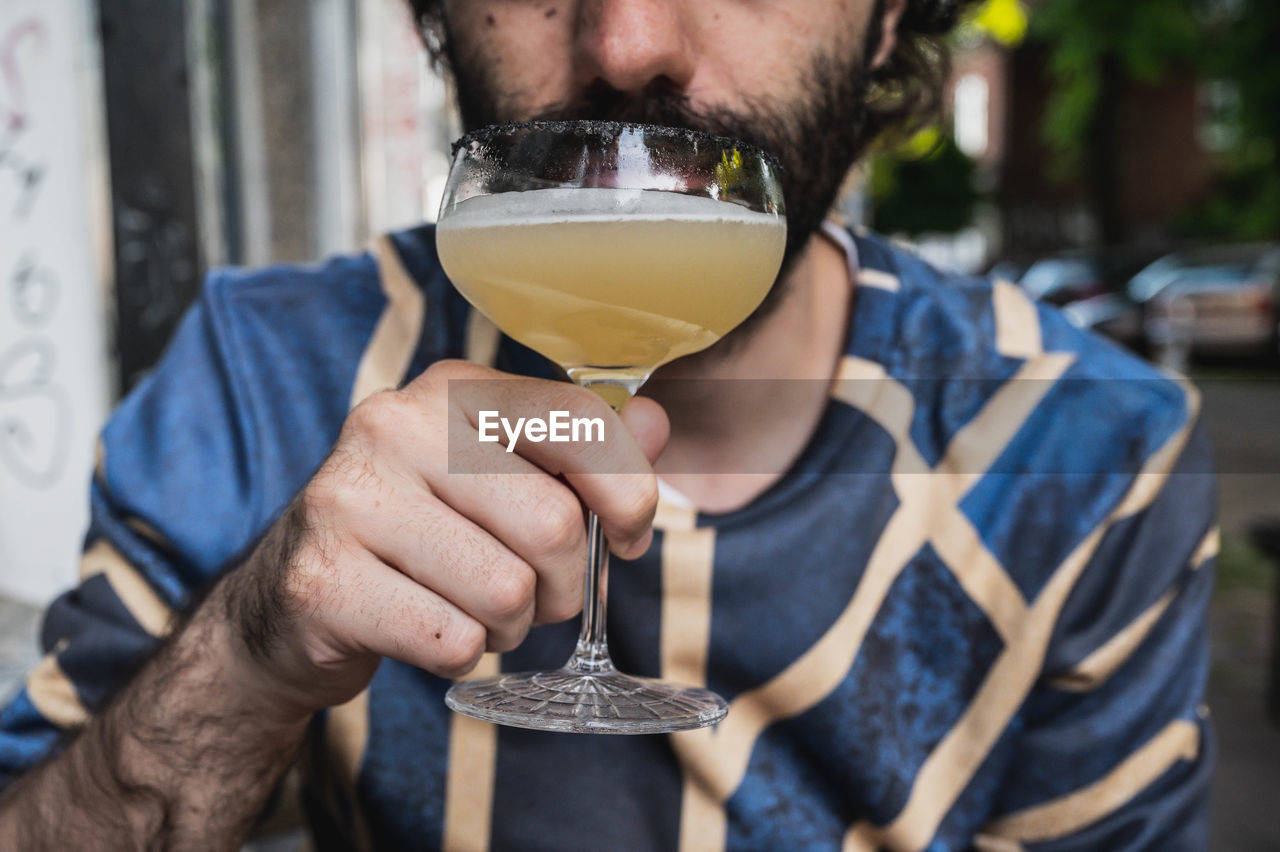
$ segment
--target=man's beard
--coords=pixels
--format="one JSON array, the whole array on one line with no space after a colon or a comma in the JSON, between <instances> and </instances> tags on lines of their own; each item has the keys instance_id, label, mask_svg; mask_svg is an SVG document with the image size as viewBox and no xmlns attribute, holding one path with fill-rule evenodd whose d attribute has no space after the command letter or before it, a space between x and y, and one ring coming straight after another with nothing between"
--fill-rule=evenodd
<instances>
[{"instance_id":1,"label":"man's beard","mask_svg":"<svg viewBox=\"0 0 1280 852\"><path fill-rule=\"evenodd\" d=\"M874 55L880 15L878 2L862 52L839 60L828 56L816 58L802 81L809 98L785 105L750 100L741 111L722 108L695 110L689 99L659 79L640 94L628 94L599 83L572 102L553 105L532 118L539 120L606 120L684 128L740 139L772 153L782 164L781 180L788 228L785 252L777 280L758 309L714 349L722 355L747 338L784 300L788 275L833 206L848 171L869 145L867 98L870 78L864 57ZM479 63L451 53L450 64L453 68L462 122L466 130L513 121L515 112L504 93L498 92Z\"/></svg>"}]
</instances>

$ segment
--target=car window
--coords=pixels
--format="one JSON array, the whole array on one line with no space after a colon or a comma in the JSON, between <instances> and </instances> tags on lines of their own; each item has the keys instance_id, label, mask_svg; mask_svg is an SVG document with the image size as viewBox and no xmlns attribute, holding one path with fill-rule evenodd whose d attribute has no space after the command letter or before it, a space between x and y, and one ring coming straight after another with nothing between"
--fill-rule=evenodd
<instances>
[{"instance_id":1,"label":"car window","mask_svg":"<svg viewBox=\"0 0 1280 852\"><path fill-rule=\"evenodd\" d=\"M1055 259L1040 261L1032 265L1021 279L1020 284L1032 298L1039 299L1064 288L1096 280L1096 275L1087 263L1080 261Z\"/></svg>"},{"instance_id":2,"label":"car window","mask_svg":"<svg viewBox=\"0 0 1280 852\"><path fill-rule=\"evenodd\" d=\"M1183 270L1177 273L1166 287L1166 294L1174 294L1195 291L1203 292L1211 290L1221 290L1234 289L1251 280L1251 269L1247 266L1229 266L1205 267Z\"/></svg>"},{"instance_id":3,"label":"car window","mask_svg":"<svg viewBox=\"0 0 1280 852\"><path fill-rule=\"evenodd\" d=\"M1137 302L1145 302L1153 297L1176 277L1177 271L1184 261L1180 255L1171 255L1157 260L1135 275L1129 283L1128 290L1130 297Z\"/></svg>"},{"instance_id":4,"label":"car window","mask_svg":"<svg viewBox=\"0 0 1280 852\"><path fill-rule=\"evenodd\" d=\"M1260 274L1269 278L1274 279L1280 276L1280 250L1274 250L1265 254L1258 264L1257 268Z\"/></svg>"}]
</instances>

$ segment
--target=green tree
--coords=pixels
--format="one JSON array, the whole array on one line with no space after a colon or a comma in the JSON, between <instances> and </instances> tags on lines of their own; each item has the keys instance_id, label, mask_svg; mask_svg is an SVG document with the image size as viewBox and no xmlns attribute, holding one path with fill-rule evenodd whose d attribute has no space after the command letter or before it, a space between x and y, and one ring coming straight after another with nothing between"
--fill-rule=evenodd
<instances>
[{"instance_id":1,"label":"green tree","mask_svg":"<svg viewBox=\"0 0 1280 852\"><path fill-rule=\"evenodd\" d=\"M1280 238L1280 62L1276 53L1280 40L1280 4L1274 0L1202 0L1206 38L1213 48L1205 51L1201 69L1206 78L1227 86L1227 91L1236 95L1233 111L1222 119L1235 125L1233 143L1224 154L1218 190L1196 213L1190 224L1201 232L1239 239Z\"/></svg>"},{"instance_id":2,"label":"green tree","mask_svg":"<svg viewBox=\"0 0 1280 852\"><path fill-rule=\"evenodd\" d=\"M870 223L876 230L915 237L925 233L955 233L972 224L975 208L982 198L975 186L976 163L957 148L949 129L934 125L925 128L909 139L888 150L881 151L871 160L867 189L872 205ZM1028 20L1023 0L985 0L970 7L952 40L961 45L988 39L1007 48L1015 47L1026 35Z\"/></svg>"},{"instance_id":3,"label":"green tree","mask_svg":"<svg viewBox=\"0 0 1280 852\"><path fill-rule=\"evenodd\" d=\"M949 134L944 135L936 128L929 128L892 152L879 156L873 161L868 188L872 204L871 226L882 232L915 236L925 233L954 233L970 225L979 196L974 188L975 163L957 148Z\"/></svg>"},{"instance_id":4,"label":"green tree","mask_svg":"<svg viewBox=\"0 0 1280 852\"><path fill-rule=\"evenodd\" d=\"M1118 156L1123 140L1117 138L1122 93L1130 82L1154 83L1173 67L1194 63L1203 45L1196 7L1200 0L1042 0L1031 5L1030 37L1048 49L1047 73L1052 87L1045 118L1044 135L1055 157L1054 170L1062 177L1078 177L1085 183L1102 242L1109 245L1119 241Z\"/></svg>"}]
</instances>

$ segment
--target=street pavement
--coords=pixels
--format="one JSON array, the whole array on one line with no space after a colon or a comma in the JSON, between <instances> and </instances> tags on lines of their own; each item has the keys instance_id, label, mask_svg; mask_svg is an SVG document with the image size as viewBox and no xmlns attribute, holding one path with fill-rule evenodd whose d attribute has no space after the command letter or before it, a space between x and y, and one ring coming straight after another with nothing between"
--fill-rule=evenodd
<instances>
[{"instance_id":1,"label":"street pavement","mask_svg":"<svg viewBox=\"0 0 1280 852\"><path fill-rule=\"evenodd\" d=\"M26 605L0 598L0 702L5 702L19 684L22 678L39 659L38 636L39 612Z\"/></svg>"},{"instance_id":2,"label":"street pavement","mask_svg":"<svg viewBox=\"0 0 1280 852\"><path fill-rule=\"evenodd\" d=\"M1273 852L1280 849L1280 728L1265 720L1264 702L1277 598L1273 587L1280 571L1269 571L1257 580L1237 587L1220 586L1211 611L1212 668L1209 702L1220 746L1213 801L1213 850L1223 852ZM1203 418L1214 446L1219 471L1219 511L1224 536L1245 537L1248 523L1265 516L1280 516L1280 372L1233 370L1214 370L1196 378L1203 397Z\"/></svg>"},{"instance_id":3,"label":"street pavement","mask_svg":"<svg viewBox=\"0 0 1280 852\"><path fill-rule=\"evenodd\" d=\"M1280 373L1269 372L1240 372L1227 375L1214 373L1196 381L1203 398L1203 417L1213 444L1218 469L1222 472L1219 479L1221 521L1224 529L1242 531L1250 521L1265 515L1280 516Z\"/></svg>"}]
</instances>

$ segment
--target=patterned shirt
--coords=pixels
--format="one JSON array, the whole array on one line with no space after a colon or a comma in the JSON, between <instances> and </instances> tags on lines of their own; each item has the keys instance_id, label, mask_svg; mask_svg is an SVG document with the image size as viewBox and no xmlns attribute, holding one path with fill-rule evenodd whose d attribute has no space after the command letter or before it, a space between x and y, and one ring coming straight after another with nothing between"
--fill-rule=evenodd
<instances>
[{"instance_id":1,"label":"patterned shirt","mask_svg":"<svg viewBox=\"0 0 1280 852\"><path fill-rule=\"evenodd\" d=\"M1205 617L1217 544L1213 484L1195 389L1078 330L1007 283L944 274L879 236L842 232L855 289L845 353L820 422L800 456L776 484L738 511L708 515L664 499L649 552L611 570L609 645L621 670L709 685L731 703L718 727L666 736L599 737L500 728L449 713L442 702L448 681L386 659L366 692L312 720L301 760L305 804L317 848L772 850L796 849L995 850L1204 849L1213 740L1202 703L1207 669ZM551 366L477 316L441 272L429 226L381 239L373 252L316 266L213 272L159 367L118 409L103 431L80 585L49 607L41 636L47 654L0 716L0 780L11 780L60 746L141 664L188 600L242 554L319 467L353 404L446 358L473 358L512 373L553 377ZM536 628L517 651L482 659L480 674L560 666L574 644L576 624L569 623Z\"/></svg>"}]
</instances>

